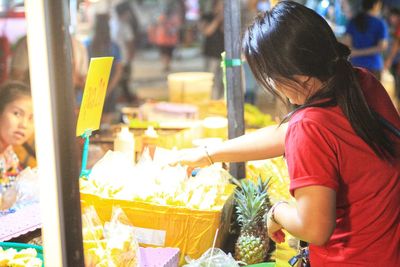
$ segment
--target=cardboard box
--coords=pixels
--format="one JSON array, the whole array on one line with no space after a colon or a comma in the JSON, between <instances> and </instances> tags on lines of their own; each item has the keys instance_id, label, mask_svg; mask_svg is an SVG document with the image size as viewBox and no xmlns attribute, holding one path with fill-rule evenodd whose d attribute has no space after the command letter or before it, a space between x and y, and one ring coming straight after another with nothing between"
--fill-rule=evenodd
<instances>
[{"instance_id":1,"label":"cardboard box","mask_svg":"<svg viewBox=\"0 0 400 267\"><path fill-rule=\"evenodd\" d=\"M184 257L187 255L195 259L200 257L208 248L212 247L213 240L217 229L219 229L218 237L216 247L222 244L228 232L230 224L230 218L232 211L234 185L229 185L226 190L226 199L225 203L221 203L221 209L204 211L191 209L180 207L158 205L144 202L119 200L103 198L92 194L81 193L81 202L83 207L93 205L102 221L109 221L111 216L113 206L118 206L122 208L132 224L136 229L138 240L141 246L164 247L174 247L180 249L180 265L185 264Z\"/></svg>"}]
</instances>

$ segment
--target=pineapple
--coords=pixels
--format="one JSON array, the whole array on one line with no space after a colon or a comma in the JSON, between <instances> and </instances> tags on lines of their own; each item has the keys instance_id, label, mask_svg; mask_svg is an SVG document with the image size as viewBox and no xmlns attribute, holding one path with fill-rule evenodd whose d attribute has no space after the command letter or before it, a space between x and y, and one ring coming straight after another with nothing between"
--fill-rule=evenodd
<instances>
[{"instance_id":1,"label":"pineapple","mask_svg":"<svg viewBox=\"0 0 400 267\"><path fill-rule=\"evenodd\" d=\"M270 205L267 193L269 179L264 182L262 181L261 177L259 177L256 185L253 181L246 179L242 180L239 185L239 189L236 189L235 193L237 220L238 223L241 227L240 234L235 246L235 256L236 260L242 261L248 264L254 264L263 262L266 258L269 247L269 240L266 232L265 223L263 219L265 213Z\"/></svg>"}]
</instances>

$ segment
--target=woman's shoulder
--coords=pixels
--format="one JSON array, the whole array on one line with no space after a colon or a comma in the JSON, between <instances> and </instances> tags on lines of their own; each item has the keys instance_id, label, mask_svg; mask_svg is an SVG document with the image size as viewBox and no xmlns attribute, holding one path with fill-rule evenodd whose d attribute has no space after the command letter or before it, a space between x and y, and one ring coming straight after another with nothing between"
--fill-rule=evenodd
<instances>
[{"instance_id":1,"label":"woman's shoulder","mask_svg":"<svg viewBox=\"0 0 400 267\"><path fill-rule=\"evenodd\" d=\"M308 122L317 124L326 125L327 123L328 122L332 120L337 119L337 116L342 116L342 114L340 114L340 109L336 106L331 106L329 107L309 107L302 109L299 110L295 112L290 120L289 125L291 124L295 124L299 122L304 122L308 123Z\"/></svg>"},{"instance_id":2,"label":"woman's shoulder","mask_svg":"<svg viewBox=\"0 0 400 267\"><path fill-rule=\"evenodd\" d=\"M361 68L355 68L359 83L364 95L366 101L369 107L380 114L396 126L400 127L400 118L398 113L386 90L383 86L368 70Z\"/></svg>"},{"instance_id":3,"label":"woman's shoulder","mask_svg":"<svg viewBox=\"0 0 400 267\"><path fill-rule=\"evenodd\" d=\"M368 15L367 18L370 24L372 24L372 27L374 27L380 30L383 28L387 28L387 25L384 19L380 17Z\"/></svg>"}]
</instances>

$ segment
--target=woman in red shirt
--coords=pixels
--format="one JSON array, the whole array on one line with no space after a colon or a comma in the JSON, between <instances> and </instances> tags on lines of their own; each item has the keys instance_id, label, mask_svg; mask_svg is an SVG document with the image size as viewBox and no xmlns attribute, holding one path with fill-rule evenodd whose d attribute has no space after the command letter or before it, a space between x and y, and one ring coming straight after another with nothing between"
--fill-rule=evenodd
<instances>
[{"instance_id":1,"label":"woman in red shirt","mask_svg":"<svg viewBox=\"0 0 400 267\"><path fill-rule=\"evenodd\" d=\"M273 126L228 141L217 147L185 151L177 161L190 166L203 166L215 161L226 161L230 162L261 159L285 154L291 180L290 190L296 201L296 207L280 201L270 209L268 219L268 233L275 242L282 242L284 238L283 229L310 244L310 254L311 266L400 266L400 142L398 137L383 128L374 111L400 129L400 119L384 88L367 70L354 69L347 59L351 51L344 45L338 42L326 21L313 11L295 2L285 1L279 3L271 10L258 17L248 29L243 40L243 51L256 78L268 91L283 93L292 103L300 106L287 117L288 122L277 128Z\"/></svg>"},{"instance_id":2,"label":"woman in red shirt","mask_svg":"<svg viewBox=\"0 0 400 267\"><path fill-rule=\"evenodd\" d=\"M272 10L257 18L244 37L243 48L246 57L256 78L270 91L283 93L294 104L300 106L286 118L289 122L285 138L285 154L291 181L290 190L296 201L296 208L282 202L272 208L268 217L268 234L277 242L282 241L284 228L300 239L310 243L310 254L311 266L400 266L400 140L384 129L373 112L376 112L400 129L399 116L381 84L367 71L353 68L348 60L350 49L337 41L329 25L313 11L299 4L291 2L281 2Z\"/></svg>"}]
</instances>

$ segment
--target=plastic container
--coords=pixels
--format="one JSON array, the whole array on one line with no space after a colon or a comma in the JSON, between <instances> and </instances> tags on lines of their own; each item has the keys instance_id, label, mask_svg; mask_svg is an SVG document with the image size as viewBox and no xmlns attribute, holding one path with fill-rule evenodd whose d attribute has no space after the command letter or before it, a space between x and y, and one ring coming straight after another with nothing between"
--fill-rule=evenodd
<instances>
[{"instance_id":1,"label":"plastic container","mask_svg":"<svg viewBox=\"0 0 400 267\"><path fill-rule=\"evenodd\" d=\"M167 80L168 78L169 99L171 102L186 103L197 103L206 101L210 100L213 84L214 74L207 72L184 72L178 73L169 74Z\"/></svg>"},{"instance_id":2,"label":"plastic container","mask_svg":"<svg viewBox=\"0 0 400 267\"><path fill-rule=\"evenodd\" d=\"M133 164L135 161L135 142L133 133L129 131L129 130L128 126L122 126L120 132L118 132L115 139L114 140L114 151L117 151L125 153L129 160Z\"/></svg>"},{"instance_id":3,"label":"plastic container","mask_svg":"<svg viewBox=\"0 0 400 267\"><path fill-rule=\"evenodd\" d=\"M188 120L195 120L198 116L198 110L197 106L191 104L173 103L162 102L158 103L152 104L152 108L150 108L148 114L146 114L147 119L151 121L165 122L165 121Z\"/></svg>"},{"instance_id":4,"label":"plastic container","mask_svg":"<svg viewBox=\"0 0 400 267\"><path fill-rule=\"evenodd\" d=\"M32 248L36 250L37 254L37 256L36 257L42 260L42 267L44 266L43 252L43 248L40 246L29 244L22 243L4 242L0 242L0 247L1 247L5 250L10 249L8 248L13 248L19 251L23 249Z\"/></svg>"},{"instance_id":5,"label":"plastic container","mask_svg":"<svg viewBox=\"0 0 400 267\"><path fill-rule=\"evenodd\" d=\"M228 122L227 118L223 117L216 116L212 117L208 117L203 120L203 125L202 123L203 129L203 134L205 138L219 138L226 139L228 135Z\"/></svg>"},{"instance_id":6,"label":"plastic container","mask_svg":"<svg viewBox=\"0 0 400 267\"><path fill-rule=\"evenodd\" d=\"M149 153L152 159L154 157L155 149L158 143L158 137L159 137L153 126L149 126L144 133L144 134L142 137L143 151L146 147L149 149Z\"/></svg>"}]
</instances>

